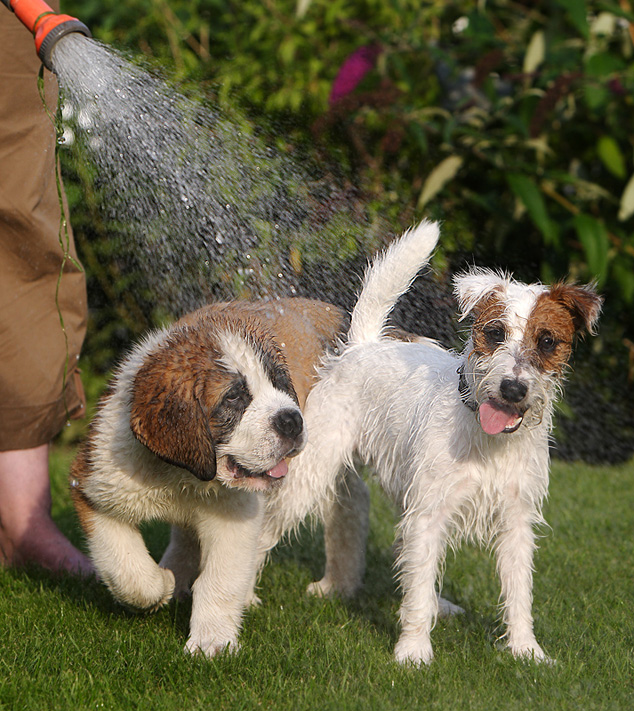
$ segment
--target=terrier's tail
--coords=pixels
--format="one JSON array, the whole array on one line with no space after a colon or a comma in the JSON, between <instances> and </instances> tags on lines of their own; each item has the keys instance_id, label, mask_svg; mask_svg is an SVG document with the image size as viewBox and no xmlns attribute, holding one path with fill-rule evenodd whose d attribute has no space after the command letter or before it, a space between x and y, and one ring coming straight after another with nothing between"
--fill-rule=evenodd
<instances>
[{"instance_id":1,"label":"terrier's tail","mask_svg":"<svg viewBox=\"0 0 634 711\"><path fill-rule=\"evenodd\" d=\"M427 264L438 240L439 234L439 224L425 220L415 227L408 230L382 253L376 257L366 271L361 293L352 313L351 324L348 335L348 343L352 344L380 340L387 318L401 295L406 292L422 267Z\"/></svg>"}]
</instances>

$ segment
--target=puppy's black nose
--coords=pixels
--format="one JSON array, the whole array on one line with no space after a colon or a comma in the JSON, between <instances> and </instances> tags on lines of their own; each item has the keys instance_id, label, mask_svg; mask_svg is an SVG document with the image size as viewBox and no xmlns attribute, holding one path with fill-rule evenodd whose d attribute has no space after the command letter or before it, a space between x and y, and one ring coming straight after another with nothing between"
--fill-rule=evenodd
<instances>
[{"instance_id":1,"label":"puppy's black nose","mask_svg":"<svg viewBox=\"0 0 634 711\"><path fill-rule=\"evenodd\" d=\"M292 440L296 439L303 432L303 418L299 411L291 409L286 409L277 413L273 419L273 427L280 435Z\"/></svg>"},{"instance_id":2,"label":"puppy's black nose","mask_svg":"<svg viewBox=\"0 0 634 711\"><path fill-rule=\"evenodd\" d=\"M518 380L506 379L502 381L500 388L500 392L503 398L508 402L517 403L521 401L526 395L528 391L528 385Z\"/></svg>"}]
</instances>

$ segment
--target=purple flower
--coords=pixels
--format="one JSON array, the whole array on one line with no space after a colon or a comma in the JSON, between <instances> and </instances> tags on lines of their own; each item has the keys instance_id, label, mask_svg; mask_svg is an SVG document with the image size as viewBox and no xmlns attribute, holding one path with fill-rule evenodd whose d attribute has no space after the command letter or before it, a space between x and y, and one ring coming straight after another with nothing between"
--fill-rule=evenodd
<instances>
[{"instance_id":1,"label":"purple flower","mask_svg":"<svg viewBox=\"0 0 634 711\"><path fill-rule=\"evenodd\" d=\"M333 83L328 103L332 106L339 100L353 91L369 71L374 68L378 56L382 50L378 44L361 46L347 57L340 69Z\"/></svg>"},{"instance_id":2,"label":"purple flower","mask_svg":"<svg viewBox=\"0 0 634 711\"><path fill-rule=\"evenodd\" d=\"M625 88L621 82L620 79L615 77L608 82L608 86L611 92L614 94L621 96L625 95L627 93Z\"/></svg>"}]
</instances>

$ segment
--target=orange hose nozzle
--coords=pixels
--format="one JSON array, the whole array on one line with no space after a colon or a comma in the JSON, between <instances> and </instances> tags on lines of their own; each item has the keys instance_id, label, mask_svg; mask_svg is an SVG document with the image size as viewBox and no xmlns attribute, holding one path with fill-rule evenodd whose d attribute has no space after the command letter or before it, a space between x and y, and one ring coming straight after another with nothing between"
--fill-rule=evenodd
<instances>
[{"instance_id":1,"label":"orange hose nozzle","mask_svg":"<svg viewBox=\"0 0 634 711\"><path fill-rule=\"evenodd\" d=\"M18 18L35 36L36 51L42 62L49 70L54 71L51 65L51 56L53 48L60 38L74 31L91 38L90 30L80 21L76 18L54 12L50 6L43 0L1 0L5 5L15 13Z\"/></svg>"}]
</instances>

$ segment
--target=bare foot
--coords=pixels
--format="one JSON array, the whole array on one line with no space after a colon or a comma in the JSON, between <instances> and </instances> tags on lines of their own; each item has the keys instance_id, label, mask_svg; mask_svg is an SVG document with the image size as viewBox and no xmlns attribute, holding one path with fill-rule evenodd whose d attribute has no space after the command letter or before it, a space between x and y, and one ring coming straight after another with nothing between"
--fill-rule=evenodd
<instances>
[{"instance_id":1,"label":"bare foot","mask_svg":"<svg viewBox=\"0 0 634 711\"><path fill-rule=\"evenodd\" d=\"M49 516L35 523L26 535L14 545L12 558L4 563L15 566L20 566L34 563L54 572L66 572L85 577L96 574L91 560L77 549L61 532Z\"/></svg>"},{"instance_id":2,"label":"bare foot","mask_svg":"<svg viewBox=\"0 0 634 711\"><path fill-rule=\"evenodd\" d=\"M94 575L94 568L90 560L74 546L60 531L51 517L51 500L48 465L48 444L31 449L0 452L0 563L11 566L35 563L51 571L63 571L85 576Z\"/></svg>"}]
</instances>

